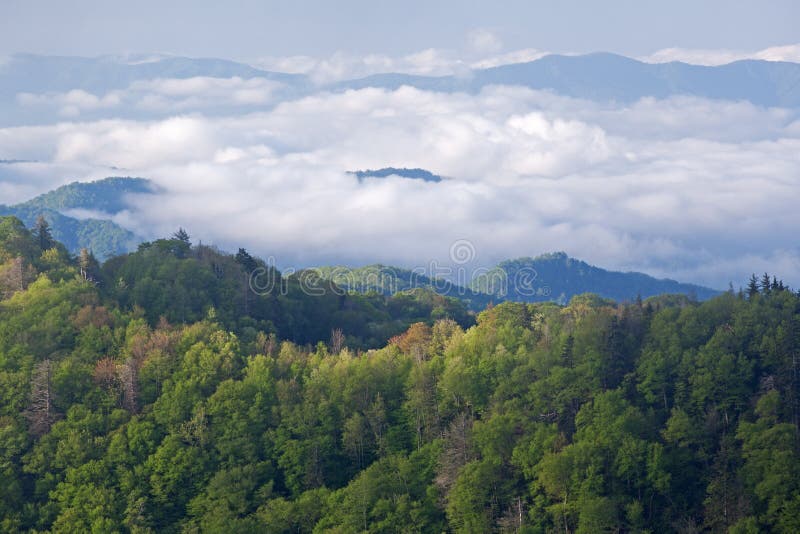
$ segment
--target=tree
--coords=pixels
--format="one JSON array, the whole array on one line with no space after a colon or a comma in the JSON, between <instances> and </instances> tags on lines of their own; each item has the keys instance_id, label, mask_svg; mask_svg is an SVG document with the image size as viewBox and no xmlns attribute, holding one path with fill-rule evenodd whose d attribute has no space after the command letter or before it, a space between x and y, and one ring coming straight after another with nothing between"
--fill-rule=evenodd
<instances>
[{"instance_id":1,"label":"tree","mask_svg":"<svg viewBox=\"0 0 800 534\"><path fill-rule=\"evenodd\" d=\"M180 227L173 235L173 238L186 244L190 244L190 237L184 228Z\"/></svg>"},{"instance_id":2,"label":"tree","mask_svg":"<svg viewBox=\"0 0 800 534\"><path fill-rule=\"evenodd\" d=\"M332 354L339 354L344 346L345 338L343 332L341 328L337 328L331 331L331 338L330 345Z\"/></svg>"},{"instance_id":3,"label":"tree","mask_svg":"<svg viewBox=\"0 0 800 534\"><path fill-rule=\"evenodd\" d=\"M771 279L768 273L765 272L762 276L760 287L763 294L770 294L772 286Z\"/></svg>"},{"instance_id":4,"label":"tree","mask_svg":"<svg viewBox=\"0 0 800 534\"><path fill-rule=\"evenodd\" d=\"M0 299L9 297L16 293L24 290L35 277L36 273L32 266L28 265L20 255L6 263L0 266Z\"/></svg>"},{"instance_id":5,"label":"tree","mask_svg":"<svg viewBox=\"0 0 800 534\"><path fill-rule=\"evenodd\" d=\"M255 259L243 248L239 248L235 256L236 261L242 266L246 273L250 273L256 269L258 265Z\"/></svg>"},{"instance_id":6,"label":"tree","mask_svg":"<svg viewBox=\"0 0 800 534\"><path fill-rule=\"evenodd\" d=\"M191 249L190 235L182 228L179 228L179 230L173 234L172 243L172 253L178 258L185 258Z\"/></svg>"},{"instance_id":7,"label":"tree","mask_svg":"<svg viewBox=\"0 0 800 534\"><path fill-rule=\"evenodd\" d=\"M778 417L781 407L781 400L778 391L771 390L759 399L755 409L758 417L754 423L742 422L739 426L736 437L742 441L742 455L744 459L743 476L745 482L756 498L763 514L763 522L780 532L796 532L800 525L800 516L797 516L797 505L800 501L800 456L797 449L797 429L791 424L780 422Z\"/></svg>"},{"instance_id":8,"label":"tree","mask_svg":"<svg viewBox=\"0 0 800 534\"><path fill-rule=\"evenodd\" d=\"M119 367L118 374L122 387L123 401L123 407L134 414L138 408L139 389L138 382L139 369L140 365L132 355Z\"/></svg>"},{"instance_id":9,"label":"tree","mask_svg":"<svg viewBox=\"0 0 800 534\"><path fill-rule=\"evenodd\" d=\"M747 296L751 299L759 294L759 283L757 278L755 274L751 274L748 284L747 289Z\"/></svg>"},{"instance_id":10,"label":"tree","mask_svg":"<svg viewBox=\"0 0 800 534\"><path fill-rule=\"evenodd\" d=\"M52 236L50 225L43 215L38 215L33 231L33 235L36 240L41 251L48 250L54 246L55 242Z\"/></svg>"},{"instance_id":11,"label":"tree","mask_svg":"<svg viewBox=\"0 0 800 534\"><path fill-rule=\"evenodd\" d=\"M31 387L30 402L26 414L30 424L29 429L34 436L41 436L47 433L58 417L53 405L54 397L52 384L53 364L49 359L45 359L34 367L31 379Z\"/></svg>"},{"instance_id":12,"label":"tree","mask_svg":"<svg viewBox=\"0 0 800 534\"><path fill-rule=\"evenodd\" d=\"M81 277L88 282L95 282L97 279L99 271L99 263L93 255L87 248L81 248L79 256L79 269Z\"/></svg>"}]
</instances>

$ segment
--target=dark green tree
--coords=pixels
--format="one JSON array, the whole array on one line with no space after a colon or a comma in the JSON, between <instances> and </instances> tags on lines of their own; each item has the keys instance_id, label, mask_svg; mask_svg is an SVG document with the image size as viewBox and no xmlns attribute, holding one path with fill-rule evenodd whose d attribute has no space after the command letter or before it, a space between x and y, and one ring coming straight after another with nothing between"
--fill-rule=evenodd
<instances>
[{"instance_id":1,"label":"dark green tree","mask_svg":"<svg viewBox=\"0 0 800 534\"><path fill-rule=\"evenodd\" d=\"M55 243L54 239L53 239L49 223L43 215L39 215L36 220L36 222L32 233L38 244L40 250L44 251L53 247Z\"/></svg>"},{"instance_id":2,"label":"dark green tree","mask_svg":"<svg viewBox=\"0 0 800 534\"><path fill-rule=\"evenodd\" d=\"M759 283L757 278L755 274L752 274L748 282L747 291L747 296L751 299L759 294Z\"/></svg>"}]
</instances>

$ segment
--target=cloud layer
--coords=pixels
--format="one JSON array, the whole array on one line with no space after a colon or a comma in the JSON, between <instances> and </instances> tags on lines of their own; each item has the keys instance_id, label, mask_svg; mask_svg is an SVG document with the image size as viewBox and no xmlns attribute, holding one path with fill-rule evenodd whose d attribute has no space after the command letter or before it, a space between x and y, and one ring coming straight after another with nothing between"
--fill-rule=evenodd
<instances>
[{"instance_id":1,"label":"cloud layer","mask_svg":"<svg viewBox=\"0 0 800 534\"><path fill-rule=\"evenodd\" d=\"M275 101L276 92L283 88L280 83L261 78L243 79L239 77L221 78L200 76L182 79L158 79L136 81L125 90L115 90L98 95L79 89L62 92L35 93L21 92L16 95L17 105L39 113L49 113L65 119L74 119L100 112L104 115L119 113L130 114L134 113L161 115L197 110L216 110L257 106L269 104Z\"/></svg>"},{"instance_id":2,"label":"cloud layer","mask_svg":"<svg viewBox=\"0 0 800 534\"><path fill-rule=\"evenodd\" d=\"M162 195L119 216L119 222L149 237L166 235L183 225L197 238L232 250L241 245L262 256L274 256L280 266L301 266L338 262L357 264L380 261L408 266L448 263L451 242L468 238L476 247L478 264L488 265L505 258L559 250L608 268L634 269L717 287L743 283L750 271L774 271L796 286L800 285L800 256L794 230L800 226L800 123L796 111L759 108L750 104L688 98L644 99L628 107L599 104L521 88L491 87L476 95L432 93L405 87L393 91L367 89L336 94L324 93L281 103L265 111L217 116L195 113L148 121L115 119L0 129L0 154L40 162L0 167L3 202L15 201L72 179L89 179L112 175L148 176L165 189ZM57 106L112 106L147 100L153 105L174 105L178 112L182 101L216 102L225 98L250 102L268 99L272 86L233 78L148 81L112 97L70 93L55 100ZM440 184L393 177L360 181L345 171L381 167L421 167L447 178Z\"/></svg>"}]
</instances>

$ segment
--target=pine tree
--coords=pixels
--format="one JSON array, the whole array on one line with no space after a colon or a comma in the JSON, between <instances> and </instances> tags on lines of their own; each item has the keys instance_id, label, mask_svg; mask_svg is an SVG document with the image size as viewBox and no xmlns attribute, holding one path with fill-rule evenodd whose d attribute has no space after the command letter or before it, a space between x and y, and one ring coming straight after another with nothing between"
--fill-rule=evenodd
<instances>
[{"instance_id":1,"label":"pine tree","mask_svg":"<svg viewBox=\"0 0 800 534\"><path fill-rule=\"evenodd\" d=\"M173 238L187 244L190 244L190 237L186 230L181 227L173 234Z\"/></svg>"},{"instance_id":2,"label":"pine tree","mask_svg":"<svg viewBox=\"0 0 800 534\"><path fill-rule=\"evenodd\" d=\"M755 274L752 274L750 278L748 283L747 292L748 298L752 299L759 294L759 284Z\"/></svg>"},{"instance_id":3,"label":"pine tree","mask_svg":"<svg viewBox=\"0 0 800 534\"><path fill-rule=\"evenodd\" d=\"M762 277L760 286L763 294L769 294L771 290L771 280L769 274L765 272Z\"/></svg>"},{"instance_id":4,"label":"pine tree","mask_svg":"<svg viewBox=\"0 0 800 534\"><path fill-rule=\"evenodd\" d=\"M39 215L37 219L32 233L36 240L40 250L44 251L54 247L54 241L49 224L43 215Z\"/></svg>"},{"instance_id":5,"label":"pine tree","mask_svg":"<svg viewBox=\"0 0 800 534\"><path fill-rule=\"evenodd\" d=\"M248 274L255 270L257 266L256 260L243 248L239 248L237 253L235 257L236 261L241 265Z\"/></svg>"},{"instance_id":6,"label":"pine tree","mask_svg":"<svg viewBox=\"0 0 800 534\"><path fill-rule=\"evenodd\" d=\"M172 253L179 258L186 258L191 249L190 235L181 227L178 231L173 234L173 241L174 245L172 248Z\"/></svg>"}]
</instances>

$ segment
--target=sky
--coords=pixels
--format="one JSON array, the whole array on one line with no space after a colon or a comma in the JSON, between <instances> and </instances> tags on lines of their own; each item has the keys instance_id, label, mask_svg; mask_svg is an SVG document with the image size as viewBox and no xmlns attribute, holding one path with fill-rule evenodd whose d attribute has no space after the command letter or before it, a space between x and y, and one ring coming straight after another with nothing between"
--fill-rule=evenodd
<instances>
[{"instance_id":1,"label":"sky","mask_svg":"<svg viewBox=\"0 0 800 534\"><path fill-rule=\"evenodd\" d=\"M73 180L85 181L120 174L150 178L162 189L157 199L137 200L114 220L148 239L168 235L181 225L199 240L233 251L241 246L284 267L382 262L411 268L452 261L452 244L469 242L476 266L490 266L503 259L561 251L605 268L636 271L721 288L744 285L750 273L769 271L800 288L800 251L794 230L800 226L800 110L678 95L622 103L590 101L522 87L490 86L475 94L445 94L408 87L331 92L320 84L379 72L448 73L539 58L548 53L612 51L650 62L678 60L711 66L745 58L800 62L800 3L794 2L409 2L59 2L3 0L0 21L0 56L21 52L91 56L122 55L121 63L146 60L154 53L231 58L273 70L306 73L317 84L309 93L295 94L271 80L211 77L138 79L118 88L13 89L14 79L2 87L18 117L38 117L29 123L0 122L0 159L29 160L0 169L0 204L19 202ZM394 177L360 182L346 171L386 167L421 167L446 178L438 184Z\"/></svg>"},{"instance_id":2,"label":"sky","mask_svg":"<svg viewBox=\"0 0 800 534\"><path fill-rule=\"evenodd\" d=\"M266 56L328 56L332 53L404 55L430 48L467 50L476 45L469 36L477 27L490 30L498 42L482 44L510 50L529 48L559 52L614 52L632 56L644 56L665 48L757 50L798 41L797 22L800 18L800 4L794 0L673 0L666 2L631 0L582 1L568 0L431 1L427 0L384 1L366 0L313 1L197 0L127 0L2 0L0 22L0 55L21 52L93 56L103 54L163 52L185 55L251 59Z\"/></svg>"}]
</instances>

